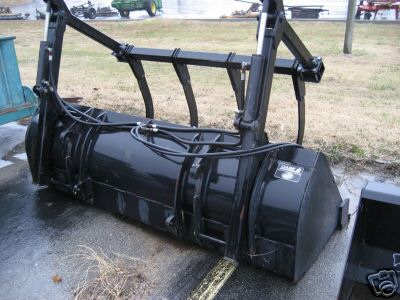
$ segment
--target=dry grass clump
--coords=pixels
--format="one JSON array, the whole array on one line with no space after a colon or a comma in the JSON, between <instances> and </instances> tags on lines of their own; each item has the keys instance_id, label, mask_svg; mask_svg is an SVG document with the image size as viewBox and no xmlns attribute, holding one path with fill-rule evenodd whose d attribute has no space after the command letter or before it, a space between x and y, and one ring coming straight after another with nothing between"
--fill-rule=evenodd
<instances>
[{"instance_id":1,"label":"dry grass clump","mask_svg":"<svg viewBox=\"0 0 400 300\"><path fill-rule=\"evenodd\" d=\"M115 253L107 256L101 248L97 251L88 246L80 245L78 253L67 257L73 260L74 272L74 281L76 281L76 287L74 291L74 296L76 300L81 299L142 299L148 296L154 284L147 274L150 262L137 258Z\"/></svg>"}]
</instances>

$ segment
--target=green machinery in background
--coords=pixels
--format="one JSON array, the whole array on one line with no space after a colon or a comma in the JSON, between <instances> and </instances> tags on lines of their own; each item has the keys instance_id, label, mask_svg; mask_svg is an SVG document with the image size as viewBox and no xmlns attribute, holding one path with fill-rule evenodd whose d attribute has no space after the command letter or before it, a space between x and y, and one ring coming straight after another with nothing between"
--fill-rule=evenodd
<instances>
[{"instance_id":1,"label":"green machinery in background","mask_svg":"<svg viewBox=\"0 0 400 300\"><path fill-rule=\"evenodd\" d=\"M131 11L143 10L146 10L149 15L149 16L154 17L158 11L162 9L162 0L113 0L111 4L111 6L118 10L121 16L122 17L129 18L129 15Z\"/></svg>"}]
</instances>

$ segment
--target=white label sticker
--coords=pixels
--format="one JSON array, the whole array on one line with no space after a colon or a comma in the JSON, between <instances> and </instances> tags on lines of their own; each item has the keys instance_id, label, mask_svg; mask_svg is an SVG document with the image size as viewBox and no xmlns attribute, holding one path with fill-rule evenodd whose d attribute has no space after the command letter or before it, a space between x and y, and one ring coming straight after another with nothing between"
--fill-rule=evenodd
<instances>
[{"instance_id":1,"label":"white label sticker","mask_svg":"<svg viewBox=\"0 0 400 300\"><path fill-rule=\"evenodd\" d=\"M289 163L283 162L278 162L278 166L274 175L277 178L297 183L299 182L304 171L304 167L299 167Z\"/></svg>"}]
</instances>

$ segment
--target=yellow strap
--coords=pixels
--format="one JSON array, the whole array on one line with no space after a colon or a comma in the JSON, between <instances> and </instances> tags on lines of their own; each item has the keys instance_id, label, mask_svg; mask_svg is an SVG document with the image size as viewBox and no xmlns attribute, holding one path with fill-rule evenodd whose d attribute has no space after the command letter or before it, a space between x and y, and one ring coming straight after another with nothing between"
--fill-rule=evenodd
<instances>
[{"instance_id":1,"label":"yellow strap","mask_svg":"<svg viewBox=\"0 0 400 300\"><path fill-rule=\"evenodd\" d=\"M218 293L236 269L238 266L238 264L232 260L224 258L223 257L216 265L205 277L195 290L192 293L188 300L212 300Z\"/></svg>"}]
</instances>

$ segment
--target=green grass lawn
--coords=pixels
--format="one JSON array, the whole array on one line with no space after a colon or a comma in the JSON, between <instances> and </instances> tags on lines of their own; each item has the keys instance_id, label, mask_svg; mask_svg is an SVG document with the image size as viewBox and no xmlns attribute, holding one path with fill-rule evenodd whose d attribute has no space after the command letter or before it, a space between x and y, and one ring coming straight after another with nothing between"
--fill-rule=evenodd
<instances>
[{"instance_id":1,"label":"green grass lawn","mask_svg":"<svg viewBox=\"0 0 400 300\"><path fill-rule=\"evenodd\" d=\"M356 23L354 35L353 55L342 55L344 28L345 24L341 22L290 22L313 54L324 57L326 69L324 78L320 84L307 84L305 146L325 151L333 160L348 158L365 161L370 160L384 160L392 163L400 161L400 28L397 24ZM109 51L69 28L66 33L60 81L60 91L63 96L84 96L84 104L131 113L143 114L144 108L137 84L127 65L115 62ZM89 24L113 36L117 41L131 43L135 46L220 52L227 53L252 54L256 47L255 35L256 23L246 23L191 21L180 21L160 19L142 21L118 22L93 22ZM190 67L192 82L199 108L201 125L230 128L233 120L235 105L235 100L226 71L199 67ZM183 123L188 123L188 112L182 89L171 64L143 63L155 102L156 118ZM275 76L266 129L272 140L294 140L297 130L297 108L290 77ZM35 81L39 43L42 36L42 23L34 21L19 22L0 22L0 35L16 35L16 47L24 84L33 85ZM292 57L283 45L279 52L279 57Z\"/></svg>"}]
</instances>

